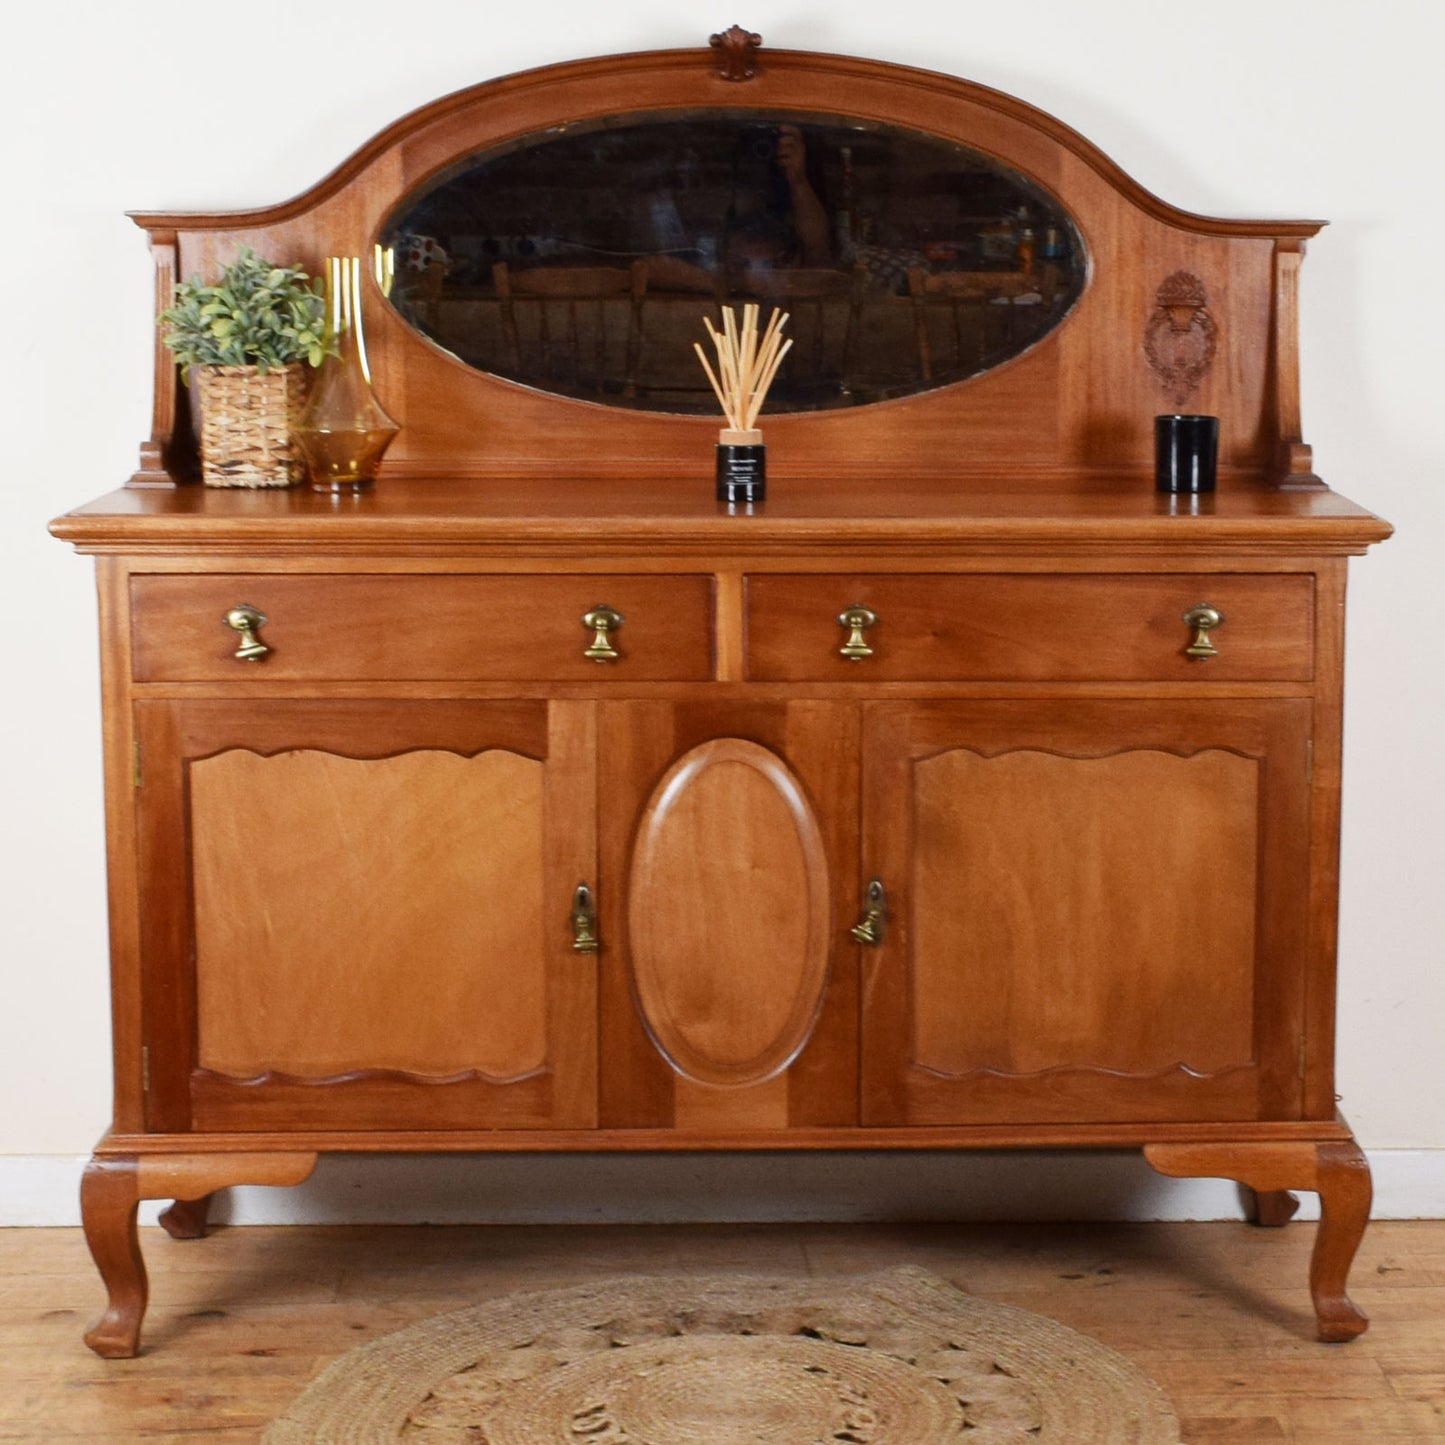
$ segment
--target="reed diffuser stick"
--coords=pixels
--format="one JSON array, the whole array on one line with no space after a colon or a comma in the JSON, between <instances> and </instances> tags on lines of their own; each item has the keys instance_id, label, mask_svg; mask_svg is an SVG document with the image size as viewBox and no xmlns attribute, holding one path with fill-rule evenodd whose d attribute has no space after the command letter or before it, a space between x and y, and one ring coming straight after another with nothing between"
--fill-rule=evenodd
<instances>
[{"instance_id":1,"label":"reed diffuser stick","mask_svg":"<svg viewBox=\"0 0 1445 1445\"><path fill-rule=\"evenodd\" d=\"M782 333L789 315L775 309L759 335L760 306L751 302L743 307L741 321L732 307L721 307L722 331L718 330L706 315L703 322L716 354L716 370L710 363L700 342L693 345L728 422L721 439L726 443L758 443L762 438L756 427L768 391L784 356L793 344L791 339L784 340Z\"/></svg>"},{"instance_id":2,"label":"reed diffuser stick","mask_svg":"<svg viewBox=\"0 0 1445 1445\"><path fill-rule=\"evenodd\" d=\"M728 409L728 401L723 389L711 367L700 343L694 342L694 348L717 398L726 415Z\"/></svg>"}]
</instances>

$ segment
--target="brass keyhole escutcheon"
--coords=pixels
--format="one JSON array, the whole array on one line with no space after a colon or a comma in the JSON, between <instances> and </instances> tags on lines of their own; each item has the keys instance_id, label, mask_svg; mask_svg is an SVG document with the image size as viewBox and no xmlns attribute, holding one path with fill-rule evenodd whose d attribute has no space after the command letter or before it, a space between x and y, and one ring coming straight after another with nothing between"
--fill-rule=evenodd
<instances>
[{"instance_id":1,"label":"brass keyhole escutcheon","mask_svg":"<svg viewBox=\"0 0 1445 1445\"><path fill-rule=\"evenodd\" d=\"M611 634L620 628L624 620L621 614L603 603L588 611L581 619L583 627L594 632L592 643L584 650L584 656L597 662L607 662L619 660L621 655L611 641Z\"/></svg>"},{"instance_id":2,"label":"brass keyhole escutcheon","mask_svg":"<svg viewBox=\"0 0 1445 1445\"><path fill-rule=\"evenodd\" d=\"M597 933L597 922L595 905L591 891L586 883L582 882L577 886L570 918L573 934L573 950L580 953L596 953L600 947L600 940Z\"/></svg>"},{"instance_id":3,"label":"brass keyhole escutcheon","mask_svg":"<svg viewBox=\"0 0 1445 1445\"><path fill-rule=\"evenodd\" d=\"M839 648L840 655L850 660L860 661L873 655L873 649L864 641L863 632L875 626L878 620L877 615L866 607L855 604L845 609L838 617L839 625L849 630L848 640Z\"/></svg>"},{"instance_id":4,"label":"brass keyhole escutcheon","mask_svg":"<svg viewBox=\"0 0 1445 1445\"><path fill-rule=\"evenodd\" d=\"M1219 611L1209 604L1200 604L1183 614L1183 622L1194 631L1194 638L1185 649L1186 656L1201 660L1211 658L1218 654L1218 650L1209 637L1210 632L1222 624L1225 619Z\"/></svg>"},{"instance_id":5,"label":"brass keyhole escutcheon","mask_svg":"<svg viewBox=\"0 0 1445 1445\"><path fill-rule=\"evenodd\" d=\"M877 946L883 942L887 917L887 902L884 888L880 879L874 878L867 887L863 913L858 923L849 931L854 940L864 945Z\"/></svg>"},{"instance_id":6,"label":"brass keyhole escutcheon","mask_svg":"<svg viewBox=\"0 0 1445 1445\"><path fill-rule=\"evenodd\" d=\"M269 653L271 649L257 636L257 630L267 622L267 617L255 608L247 604L241 604L224 613L224 623L241 635L241 642L234 655L236 659L244 661L259 661Z\"/></svg>"}]
</instances>

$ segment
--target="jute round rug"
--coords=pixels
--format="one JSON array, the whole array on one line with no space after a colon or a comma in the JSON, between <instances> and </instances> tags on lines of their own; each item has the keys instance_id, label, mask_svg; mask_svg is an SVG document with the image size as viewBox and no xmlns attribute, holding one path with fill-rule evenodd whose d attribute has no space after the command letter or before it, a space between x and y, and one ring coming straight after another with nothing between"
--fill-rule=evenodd
<instances>
[{"instance_id":1,"label":"jute round rug","mask_svg":"<svg viewBox=\"0 0 1445 1445\"><path fill-rule=\"evenodd\" d=\"M972 1297L919 1269L903 1269L880 1274L799 1280L751 1277L623 1278L572 1288L510 1296L423 1322L349 1352L325 1370L263 1437L263 1445L355 1445L403 1441L418 1445L946 1445L1179 1445L1179 1424L1159 1388L1116 1352L1045 1317Z\"/></svg>"}]
</instances>

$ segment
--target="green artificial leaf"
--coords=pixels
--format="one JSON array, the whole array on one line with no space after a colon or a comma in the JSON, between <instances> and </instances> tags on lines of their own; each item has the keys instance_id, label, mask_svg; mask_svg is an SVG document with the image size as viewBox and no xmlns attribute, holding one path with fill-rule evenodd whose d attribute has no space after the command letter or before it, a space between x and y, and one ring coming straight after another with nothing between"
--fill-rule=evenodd
<instances>
[{"instance_id":1,"label":"green artificial leaf","mask_svg":"<svg viewBox=\"0 0 1445 1445\"><path fill-rule=\"evenodd\" d=\"M300 266L282 266L257 256L251 248L243 246L215 284L206 283L197 273L175 287L174 304L161 313L162 339L184 369L194 365L256 365L262 369L301 361L316 367L335 347L325 333L324 289L319 279L310 278Z\"/></svg>"}]
</instances>

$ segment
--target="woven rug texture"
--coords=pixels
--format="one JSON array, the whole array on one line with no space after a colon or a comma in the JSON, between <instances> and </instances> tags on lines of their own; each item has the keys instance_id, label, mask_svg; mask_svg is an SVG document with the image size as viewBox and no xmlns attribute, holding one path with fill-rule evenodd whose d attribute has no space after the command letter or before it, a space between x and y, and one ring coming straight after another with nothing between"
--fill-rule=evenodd
<instances>
[{"instance_id":1,"label":"woven rug texture","mask_svg":"<svg viewBox=\"0 0 1445 1445\"><path fill-rule=\"evenodd\" d=\"M507 1296L423 1322L353 1350L330 1365L264 1435L262 1445L658 1445L1179 1445L1179 1423L1159 1388L1118 1353L1043 1316L973 1297L925 1271L907 1268L874 1274L810 1279L740 1276L618 1278L575 1287Z\"/></svg>"}]
</instances>

